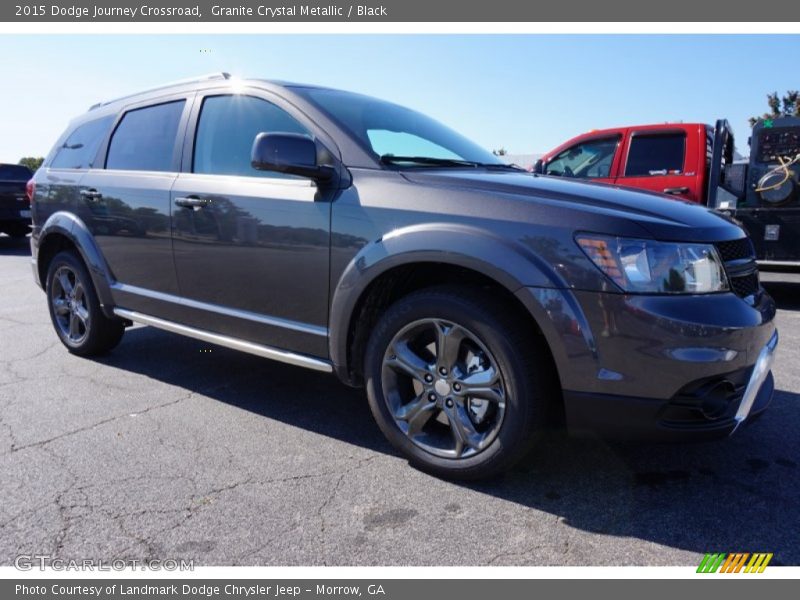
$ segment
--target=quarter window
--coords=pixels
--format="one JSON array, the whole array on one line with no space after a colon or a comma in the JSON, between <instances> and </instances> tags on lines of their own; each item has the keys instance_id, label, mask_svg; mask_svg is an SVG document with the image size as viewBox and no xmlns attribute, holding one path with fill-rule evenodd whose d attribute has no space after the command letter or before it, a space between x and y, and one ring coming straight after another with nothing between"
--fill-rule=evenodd
<instances>
[{"instance_id":1,"label":"quarter window","mask_svg":"<svg viewBox=\"0 0 800 600\"><path fill-rule=\"evenodd\" d=\"M50 168L81 169L92 168L100 145L107 133L113 121L114 116L108 116L82 124L72 132L58 150L50 164Z\"/></svg>"},{"instance_id":2,"label":"quarter window","mask_svg":"<svg viewBox=\"0 0 800 600\"><path fill-rule=\"evenodd\" d=\"M256 97L237 95L207 97L203 103L196 132L193 169L195 173L227 175L281 177L295 177L290 175L253 169L251 165L251 149L256 136L261 132L279 133L297 133L311 136L306 129L285 111L271 103Z\"/></svg>"},{"instance_id":3,"label":"quarter window","mask_svg":"<svg viewBox=\"0 0 800 600\"><path fill-rule=\"evenodd\" d=\"M612 164L620 136L610 138L594 139L580 143L561 152L550 161L545 167L545 174L569 177L584 178L605 178L610 176Z\"/></svg>"},{"instance_id":4,"label":"quarter window","mask_svg":"<svg viewBox=\"0 0 800 600\"><path fill-rule=\"evenodd\" d=\"M683 171L685 148L685 132L672 134L650 135L635 135L631 139L625 171L625 176L644 176L678 174Z\"/></svg>"},{"instance_id":5,"label":"quarter window","mask_svg":"<svg viewBox=\"0 0 800 600\"><path fill-rule=\"evenodd\" d=\"M112 137L106 162L106 168L110 169L152 171L174 171L173 160L176 138L185 102L182 100L129 111L123 116Z\"/></svg>"}]
</instances>

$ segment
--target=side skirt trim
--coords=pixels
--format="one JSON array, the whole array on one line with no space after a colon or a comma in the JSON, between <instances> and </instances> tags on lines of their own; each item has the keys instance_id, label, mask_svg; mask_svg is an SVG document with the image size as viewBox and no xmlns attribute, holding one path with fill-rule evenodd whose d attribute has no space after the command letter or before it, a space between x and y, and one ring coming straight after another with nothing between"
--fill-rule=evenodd
<instances>
[{"instance_id":1,"label":"side skirt trim","mask_svg":"<svg viewBox=\"0 0 800 600\"><path fill-rule=\"evenodd\" d=\"M259 356L265 358L328 373L333 372L333 367L329 362L315 358L215 333L191 327L137 312L119 308L114 308L114 314L121 318L168 331L210 343Z\"/></svg>"}]
</instances>

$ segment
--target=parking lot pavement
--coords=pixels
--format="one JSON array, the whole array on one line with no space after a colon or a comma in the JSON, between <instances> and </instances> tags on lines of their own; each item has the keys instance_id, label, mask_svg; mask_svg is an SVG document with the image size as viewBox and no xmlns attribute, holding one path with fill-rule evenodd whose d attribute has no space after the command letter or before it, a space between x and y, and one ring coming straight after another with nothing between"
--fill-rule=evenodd
<instances>
[{"instance_id":1,"label":"parking lot pavement","mask_svg":"<svg viewBox=\"0 0 800 600\"><path fill-rule=\"evenodd\" d=\"M27 248L2 237L0 247L0 564L11 564L18 554L48 554L68 559L183 558L199 564L322 565L696 565L704 552L773 551L773 564L800 564L800 480L798 476L800 411L800 285L770 285L780 305L781 344L775 366L778 391L769 412L729 440L695 445L612 444L552 436L519 469L495 481L463 486L438 480L412 469L390 449L373 422L362 392L348 389L331 377L271 362L144 327L132 328L114 353L97 361L71 357L57 341L47 315L44 295L32 282Z\"/></svg>"}]
</instances>

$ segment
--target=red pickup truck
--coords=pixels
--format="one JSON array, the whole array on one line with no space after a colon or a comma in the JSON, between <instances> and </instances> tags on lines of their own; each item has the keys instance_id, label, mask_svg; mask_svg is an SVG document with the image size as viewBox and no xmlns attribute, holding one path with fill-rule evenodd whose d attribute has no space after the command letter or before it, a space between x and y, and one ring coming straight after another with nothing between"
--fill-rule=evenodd
<instances>
[{"instance_id":1,"label":"red pickup truck","mask_svg":"<svg viewBox=\"0 0 800 600\"><path fill-rule=\"evenodd\" d=\"M699 203L729 215L741 222L752 238L757 258L763 265L800 267L800 118L786 117L757 122L750 137L750 161L735 162L733 133L726 120L717 121L715 126L699 123L675 123L633 126L591 131L573 138L544 155L533 168L534 172L547 175L578 178L648 190Z\"/></svg>"},{"instance_id":2,"label":"red pickup truck","mask_svg":"<svg viewBox=\"0 0 800 600\"><path fill-rule=\"evenodd\" d=\"M596 130L571 139L542 157L541 172L545 174L589 179L655 191L682 197L697 202L705 203L710 157L713 142L714 130L709 124L659 124Z\"/></svg>"}]
</instances>

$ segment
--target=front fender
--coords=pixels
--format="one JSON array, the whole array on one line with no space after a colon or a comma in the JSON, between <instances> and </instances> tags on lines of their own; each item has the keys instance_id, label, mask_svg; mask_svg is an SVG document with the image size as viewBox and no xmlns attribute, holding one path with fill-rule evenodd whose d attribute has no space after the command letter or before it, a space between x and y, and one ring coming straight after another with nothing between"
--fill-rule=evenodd
<instances>
[{"instance_id":1,"label":"front fender","mask_svg":"<svg viewBox=\"0 0 800 600\"><path fill-rule=\"evenodd\" d=\"M467 225L447 223L432 223L404 227L393 231L379 239L364 246L347 265L334 288L330 313L330 355L338 373L347 380L350 369L348 362L348 334L360 300L371 284L383 274L396 267L416 263L443 263L470 269L489 277L513 293L526 286L545 288L564 288L566 284L561 276L529 248L511 239L503 238L489 231Z\"/></svg>"},{"instance_id":2,"label":"front fender","mask_svg":"<svg viewBox=\"0 0 800 600\"><path fill-rule=\"evenodd\" d=\"M87 267L103 311L109 317L113 317L113 304L110 287L113 280L108 266L94 238L85 223L73 214L63 211L59 211L52 214L46 221L38 233L36 245L38 255L42 248L46 247L49 238L55 235L64 236L74 244ZM39 274L40 279L39 283L44 288L46 283L43 274Z\"/></svg>"}]
</instances>

